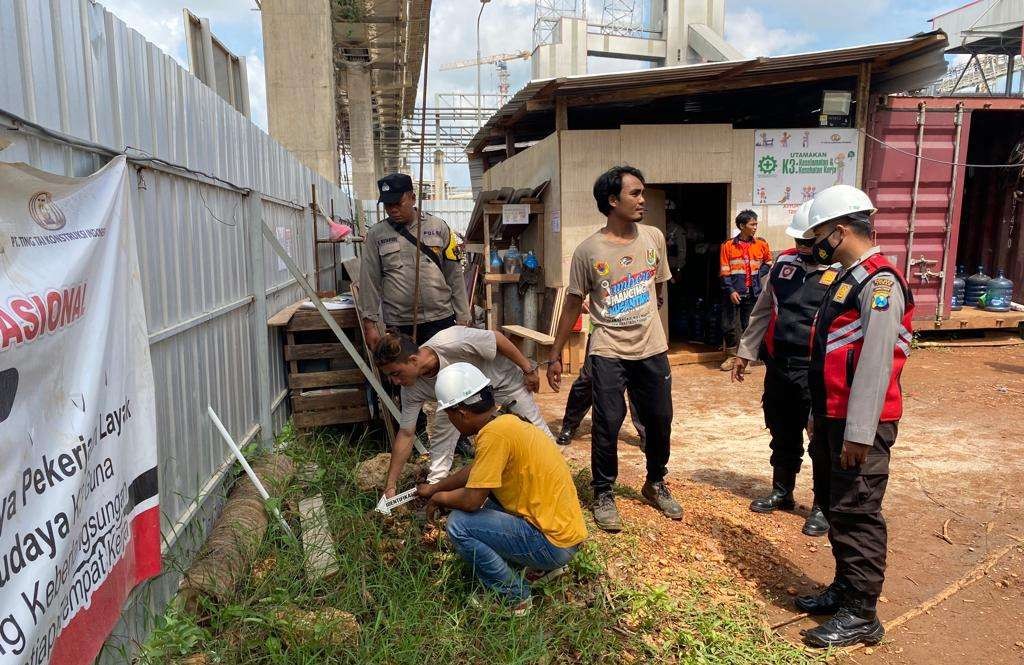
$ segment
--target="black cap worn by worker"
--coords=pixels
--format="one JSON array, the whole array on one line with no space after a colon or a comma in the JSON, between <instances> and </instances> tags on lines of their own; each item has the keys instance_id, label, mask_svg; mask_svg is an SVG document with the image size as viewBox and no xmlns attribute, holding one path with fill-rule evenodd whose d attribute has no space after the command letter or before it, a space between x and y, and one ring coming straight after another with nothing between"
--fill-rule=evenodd
<instances>
[{"instance_id":1,"label":"black cap worn by worker","mask_svg":"<svg viewBox=\"0 0 1024 665\"><path fill-rule=\"evenodd\" d=\"M398 203L404 193L413 191L413 184L410 176L402 173L392 173L378 180L379 198L380 203L389 204Z\"/></svg>"}]
</instances>

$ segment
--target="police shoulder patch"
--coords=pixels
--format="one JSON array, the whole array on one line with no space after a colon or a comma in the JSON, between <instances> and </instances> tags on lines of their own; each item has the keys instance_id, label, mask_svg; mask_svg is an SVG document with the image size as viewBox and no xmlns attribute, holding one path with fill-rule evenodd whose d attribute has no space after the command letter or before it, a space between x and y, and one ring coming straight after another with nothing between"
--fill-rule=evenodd
<instances>
[{"instance_id":1,"label":"police shoulder patch","mask_svg":"<svg viewBox=\"0 0 1024 665\"><path fill-rule=\"evenodd\" d=\"M825 270L822 275L820 281L821 285L829 286L833 284L839 272L831 268Z\"/></svg>"},{"instance_id":2,"label":"police shoulder patch","mask_svg":"<svg viewBox=\"0 0 1024 665\"><path fill-rule=\"evenodd\" d=\"M851 284L845 283L840 285L835 294L833 300L838 303L843 303L846 299L852 288Z\"/></svg>"},{"instance_id":3,"label":"police shoulder patch","mask_svg":"<svg viewBox=\"0 0 1024 665\"><path fill-rule=\"evenodd\" d=\"M888 310L889 306L891 291L886 291L882 292L876 291L872 293L871 309L879 311L884 311Z\"/></svg>"}]
</instances>

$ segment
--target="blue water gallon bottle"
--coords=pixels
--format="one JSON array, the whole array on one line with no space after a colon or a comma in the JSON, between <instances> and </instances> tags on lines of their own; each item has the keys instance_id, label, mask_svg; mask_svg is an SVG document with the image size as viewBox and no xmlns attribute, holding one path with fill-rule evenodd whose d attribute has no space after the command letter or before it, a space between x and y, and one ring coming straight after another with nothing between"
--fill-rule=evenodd
<instances>
[{"instance_id":1,"label":"blue water gallon bottle","mask_svg":"<svg viewBox=\"0 0 1024 665\"><path fill-rule=\"evenodd\" d=\"M490 269L492 273L496 273L498 274L502 273L503 267L503 263L496 249L492 249L490 259Z\"/></svg>"},{"instance_id":2,"label":"blue water gallon bottle","mask_svg":"<svg viewBox=\"0 0 1024 665\"><path fill-rule=\"evenodd\" d=\"M998 312L1005 312L1010 311L1010 305L1013 293L1013 282L1005 277L1004 270L1000 267L997 277L990 280L987 285L985 310L989 311Z\"/></svg>"},{"instance_id":3,"label":"blue water gallon bottle","mask_svg":"<svg viewBox=\"0 0 1024 665\"><path fill-rule=\"evenodd\" d=\"M534 253L533 250L529 250L526 256L523 260L523 266L528 269L532 270L536 270L539 266L539 262Z\"/></svg>"},{"instance_id":4,"label":"blue water gallon bottle","mask_svg":"<svg viewBox=\"0 0 1024 665\"><path fill-rule=\"evenodd\" d=\"M965 266L961 265L957 267L956 275L953 282L953 289L951 303L951 310L956 311L961 310L964 304L966 297L966 270Z\"/></svg>"},{"instance_id":5,"label":"blue water gallon bottle","mask_svg":"<svg viewBox=\"0 0 1024 665\"><path fill-rule=\"evenodd\" d=\"M986 294L988 281L992 278L984 273L984 265L979 265L977 273L966 278L965 297L965 304L968 306L978 306L980 299Z\"/></svg>"}]
</instances>

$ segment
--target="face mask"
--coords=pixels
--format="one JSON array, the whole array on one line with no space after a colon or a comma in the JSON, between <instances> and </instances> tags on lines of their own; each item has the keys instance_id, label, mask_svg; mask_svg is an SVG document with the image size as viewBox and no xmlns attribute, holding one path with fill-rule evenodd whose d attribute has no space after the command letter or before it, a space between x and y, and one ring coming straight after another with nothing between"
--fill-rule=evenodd
<instances>
[{"instance_id":1,"label":"face mask","mask_svg":"<svg viewBox=\"0 0 1024 665\"><path fill-rule=\"evenodd\" d=\"M797 246L800 258L805 264L811 265L815 265L819 263L818 259L813 250L814 242L799 242Z\"/></svg>"},{"instance_id":2,"label":"face mask","mask_svg":"<svg viewBox=\"0 0 1024 665\"><path fill-rule=\"evenodd\" d=\"M833 245L830 241L830 239L837 229L832 229L834 230L813 244L812 254L817 261L822 264L829 264L833 263L834 256L836 251L841 244L842 240Z\"/></svg>"}]
</instances>

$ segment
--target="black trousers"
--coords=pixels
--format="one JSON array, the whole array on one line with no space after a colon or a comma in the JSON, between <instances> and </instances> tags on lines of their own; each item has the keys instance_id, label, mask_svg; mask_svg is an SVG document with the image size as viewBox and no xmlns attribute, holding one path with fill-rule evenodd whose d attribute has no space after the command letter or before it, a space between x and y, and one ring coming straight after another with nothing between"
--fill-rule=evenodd
<instances>
[{"instance_id":1,"label":"black trousers","mask_svg":"<svg viewBox=\"0 0 1024 665\"><path fill-rule=\"evenodd\" d=\"M811 405L808 378L809 360L802 358L773 358L765 359L766 370L762 403L766 426L771 434L771 452L770 463L774 469L798 473L801 467L804 452L803 433L807 426Z\"/></svg>"},{"instance_id":2,"label":"black trousers","mask_svg":"<svg viewBox=\"0 0 1024 665\"><path fill-rule=\"evenodd\" d=\"M416 334L413 341L419 346L441 331L454 326L456 322L454 314L443 319L427 322L420 322L416 328ZM396 326L401 332L412 337L413 335L413 325Z\"/></svg>"},{"instance_id":3,"label":"black trousers","mask_svg":"<svg viewBox=\"0 0 1024 665\"><path fill-rule=\"evenodd\" d=\"M846 581L860 594L873 602L881 594L886 566L887 542L887 527L881 510L889 474L890 451L897 436L898 422L880 422L866 461L857 468L841 469L840 457L844 439L845 420L815 418L811 449L816 497L829 497L821 506L830 524L829 538L835 560L835 576Z\"/></svg>"},{"instance_id":4,"label":"black trousers","mask_svg":"<svg viewBox=\"0 0 1024 665\"><path fill-rule=\"evenodd\" d=\"M738 346L739 340L749 323L750 316L756 300L749 292L741 296L739 305L734 304L729 296L725 297L722 304L723 331L726 347L732 349Z\"/></svg>"},{"instance_id":5,"label":"black trousers","mask_svg":"<svg viewBox=\"0 0 1024 665\"><path fill-rule=\"evenodd\" d=\"M669 457L672 415L671 372L666 352L641 360L626 360L591 355L593 386L592 471L595 494L611 491L617 477L618 466L617 451L618 436L625 417L626 408L624 394L628 391L635 401L638 417L645 430L647 482L662 481L667 473L666 467Z\"/></svg>"},{"instance_id":6,"label":"black trousers","mask_svg":"<svg viewBox=\"0 0 1024 665\"><path fill-rule=\"evenodd\" d=\"M591 358L589 354L590 338L588 335L586 354L586 359L577 377L570 388L562 421L562 429L576 430L593 405L593 375ZM643 441L645 437L645 430L638 417L637 407L631 394L627 389L631 419L639 437Z\"/></svg>"}]
</instances>

